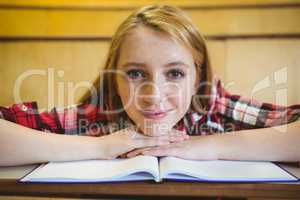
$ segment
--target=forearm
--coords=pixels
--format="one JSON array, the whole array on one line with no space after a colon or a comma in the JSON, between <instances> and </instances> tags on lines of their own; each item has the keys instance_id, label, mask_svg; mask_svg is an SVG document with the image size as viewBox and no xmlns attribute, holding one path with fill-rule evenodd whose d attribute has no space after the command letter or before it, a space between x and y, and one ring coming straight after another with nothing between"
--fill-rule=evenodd
<instances>
[{"instance_id":1,"label":"forearm","mask_svg":"<svg viewBox=\"0 0 300 200\"><path fill-rule=\"evenodd\" d=\"M79 160L87 159L106 158L105 151L106 146L105 143L101 138L97 137L78 136L47 133L31 129L0 119L0 166L17 165L33 163L38 163L50 161L56 161Z\"/></svg>"},{"instance_id":2,"label":"forearm","mask_svg":"<svg viewBox=\"0 0 300 200\"><path fill-rule=\"evenodd\" d=\"M218 159L233 160L257 160L280 161L285 161L289 162L300 161L300 121L278 127L246 130L219 135L214 135L208 138L212 143Z\"/></svg>"}]
</instances>

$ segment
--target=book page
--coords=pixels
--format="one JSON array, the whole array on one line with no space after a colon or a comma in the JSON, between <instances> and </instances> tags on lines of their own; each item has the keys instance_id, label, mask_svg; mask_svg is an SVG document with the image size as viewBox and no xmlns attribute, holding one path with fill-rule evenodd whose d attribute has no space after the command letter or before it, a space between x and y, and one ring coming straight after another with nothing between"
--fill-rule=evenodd
<instances>
[{"instance_id":1,"label":"book page","mask_svg":"<svg viewBox=\"0 0 300 200\"><path fill-rule=\"evenodd\" d=\"M61 162L51 162L47 164L42 165L38 168L22 179L23 182L27 181L36 182L95 182L118 181L143 180L155 179L159 179L158 162L157 157L147 156L138 156L133 158L125 159L103 160L89 160L83 161Z\"/></svg>"},{"instance_id":2,"label":"book page","mask_svg":"<svg viewBox=\"0 0 300 200\"><path fill-rule=\"evenodd\" d=\"M160 160L160 166L161 178L172 179L201 181L243 181L247 182L254 181L296 181L297 179L279 167L275 164L270 162L261 162L239 161L227 161L223 160L211 161L204 161L186 160L173 157L165 157Z\"/></svg>"}]
</instances>

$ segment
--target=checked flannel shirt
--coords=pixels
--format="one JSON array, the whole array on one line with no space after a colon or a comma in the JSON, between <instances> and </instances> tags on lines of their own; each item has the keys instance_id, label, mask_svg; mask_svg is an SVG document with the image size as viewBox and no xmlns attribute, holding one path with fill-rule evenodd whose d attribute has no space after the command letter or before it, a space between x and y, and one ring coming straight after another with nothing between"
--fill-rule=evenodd
<instances>
[{"instance_id":1,"label":"checked flannel shirt","mask_svg":"<svg viewBox=\"0 0 300 200\"><path fill-rule=\"evenodd\" d=\"M174 127L179 130L185 130L190 135L220 134L232 131L257 128L270 127L289 123L298 120L300 116L300 104L288 106L282 106L265 103L261 103L249 98L245 98L240 96L231 94L225 90L218 79L214 79L212 86L212 93L210 97L209 110L204 113L193 112L189 111ZM111 132L110 125L99 107L91 104L85 103L64 108L53 108L51 111L39 112L38 107L36 102L26 102L15 104L9 107L0 107L0 118L22 125L26 127L46 132L50 132L60 134L85 134L95 136L103 135ZM95 125L102 125L96 134L92 131ZM85 122L85 126L80 126L83 121Z\"/></svg>"}]
</instances>

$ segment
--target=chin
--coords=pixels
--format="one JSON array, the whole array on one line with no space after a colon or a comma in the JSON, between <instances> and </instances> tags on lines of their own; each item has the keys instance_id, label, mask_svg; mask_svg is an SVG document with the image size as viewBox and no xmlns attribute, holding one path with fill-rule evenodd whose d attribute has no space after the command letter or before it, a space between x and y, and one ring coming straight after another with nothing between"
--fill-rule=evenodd
<instances>
[{"instance_id":1,"label":"chin","mask_svg":"<svg viewBox=\"0 0 300 200\"><path fill-rule=\"evenodd\" d=\"M171 129L172 129L175 124L173 126L173 123L168 123L161 121L163 122L157 122L151 121L149 120L147 124L145 122L144 125L146 126L142 126L141 129L142 133L148 136L157 136L166 134L167 131Z\"/></svg>"},{"instance_id":2,"label":"chin","mask_svg":"<svg viewBox=\"0 0 300 200\"><path fill-rule=\"evenodd\" d=\"M140 113L136 113L133 115L132 113L133 120L137 127L140 132L141 133L148 136L157 136L165 134L164 132L165 132L173 128L175 125L180 119L177 120L178 116L177 115L178 113L174 116L166 116L166 118L160 119L152 119L146 118L142 115ZM174 117L175 117L177 118L175 119Z\"/></svg>"}]
</instances>

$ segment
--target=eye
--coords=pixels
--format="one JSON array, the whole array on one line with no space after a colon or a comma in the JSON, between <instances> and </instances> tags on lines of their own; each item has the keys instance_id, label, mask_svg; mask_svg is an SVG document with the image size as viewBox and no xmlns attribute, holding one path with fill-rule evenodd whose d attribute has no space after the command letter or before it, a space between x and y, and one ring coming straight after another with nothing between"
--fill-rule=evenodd
<instances>
[{"instance_id":1,"label":"eye","mask_svg":"<svg viewBox=\"0 0 300 200\"><path fill-rule=\"evenodd\" d=\"M142 70L132 69L133 70L128 70L126 73L129 78L133 80L142 79L140 78L145 78L146 76L146 75Z\"/></svg>"},{"instance_id":2,"label":"eye","mask_svg":"<svg viewBox=\"0 0 300 200\"><path fill-rule=\"evenodd\" d=\"M167 72L167 77L170 79L174 79L172 80L176 79L175 80L183 78L185 75L186 74L182 71L178 69L173 69Z\"/></svg>"}]
</instances>

